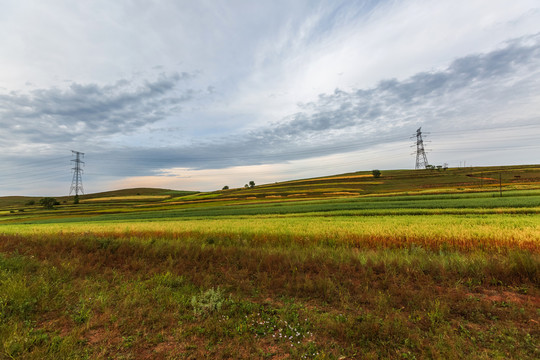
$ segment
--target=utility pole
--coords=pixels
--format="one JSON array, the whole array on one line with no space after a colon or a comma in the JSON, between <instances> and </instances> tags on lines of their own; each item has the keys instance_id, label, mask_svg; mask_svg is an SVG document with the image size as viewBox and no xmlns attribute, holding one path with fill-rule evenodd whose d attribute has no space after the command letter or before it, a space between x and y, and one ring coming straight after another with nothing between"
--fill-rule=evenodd
<instances>
[{"instance_id":1,"label":"utility pole","mask_svg":"<svg viewBox=\"0 0 540 360\"><path fill-rule=\"evenodd\" d=\"M428 162L424 147L424 145L422 137L421 127L417 129L416 133L417 134L412 137L416 136L416 149L417 147L416 156L416 162L415 169L425 169L429 166Z\"/></svg>"},{"instance_id":2,"label":"utility pole","mask_svg":"<svg viewBox=\"0 0 540 360\"><path fill-rule=\"evenodd\" d=\"M76 158L71 160L76 165L72 168L73 172L73 178L69 194L70 196L74 190L75 196L78 197L79 193L84 194L83 186L82 181L82 173L83 171L81 165L85 162L81 161L81 157L84 157L84 153L72 150L72 152Z\"/></svg>"}]
</instances>

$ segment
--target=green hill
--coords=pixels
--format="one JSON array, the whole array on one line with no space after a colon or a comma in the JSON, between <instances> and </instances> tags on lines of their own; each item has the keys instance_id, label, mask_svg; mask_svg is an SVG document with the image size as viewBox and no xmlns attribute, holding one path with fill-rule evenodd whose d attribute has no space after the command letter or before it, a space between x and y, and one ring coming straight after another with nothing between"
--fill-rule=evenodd
<instances>
[{"instance_id":1,"label":"green hill","mask_svg":"<svg viewBox=\"0 0 540 360\"><path fill-rule=\"evenodd\" d=\"M211 201L216 202L227 200L282 200L349 197L354 196L385 196L409 194L436 194L466 192L478 192L499 190L499 184L506 190L531 189L540 188L540 165L452 168L444 170L389 170L381 171L380 177L375 178L371 171L365 171L314 178L296 180L259 185L252 188L237 188L193 195L176 197L171 200L182 202L191 202L199 200L207 202Z\"/></svg>"},{"instance_id":2,"label":"green hill","mask_svg":"<svg viewBox=\"0 0 540 360\"><path fill-rule=\"evenodd\" d=\"M521 196L540 188L540 165L454 168L434 170L383 170L378 178L370 171L366 171L258 185L248 188L237 188L209 192L179 191L166 189L144 188L125 189L82 195L79 204L73 204L73 197L57 197L59 204L52 210L43 209L39 204L40 197L0 197L0 221L14 222L66 218L77 218L91 216L95 219L110 218L157 218L187 216L205 216L296 213L324 211L389 211L393 208L402 208L402 204L393 206L390 201L397 201L401 204L404 196L416 207L459 209L466 204L470 208L486 207L493 208L499 203L484 199L505 192L520 200L506 198L507 206L518 208L533 207L532 200ZM417 202L436 199L425 206ZM386 203L372 202L378 198L386 199ZM458 196L455 200L443 198L448 195ZM471 198L468 194L477 194Z\"/></svg>"}]
</instances>

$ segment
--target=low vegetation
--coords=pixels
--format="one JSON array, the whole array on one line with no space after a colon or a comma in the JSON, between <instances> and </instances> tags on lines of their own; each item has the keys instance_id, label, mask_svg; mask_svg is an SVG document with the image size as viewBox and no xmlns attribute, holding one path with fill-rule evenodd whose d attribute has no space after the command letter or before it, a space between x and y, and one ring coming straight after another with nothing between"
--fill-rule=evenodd
<instances>
[{"instance_id":1,"label":"low vegetation","mask_svg":"<svg viewBox=\"0 0 540 360\"><path fill-rule=\"evenodd\" d=\"M30 204L23 213L8 213L30 199L15 199L16 203L5 202L0 229L0 358L40 359L107 358L188 359L213 358L278 359L345 359L498 358L535 359L540 357L540 194L534 166L508 169L507 179L514 179L513 172L520 172L519 182L508 180L501 199L499 189L453 183L456 169L447 169L438 187L424 179L402 185L402 189L387 179L398 173L384 170L380 177L382 189L367 196L326 195L274 198L264 198L303 184L310 194L329 192L326 183L342 191L353 181L374 181L371 172L200 194L145 189L80 197L80 204L62 203L50 211ZM411 172L402 171L399 178L405 182Z\"/></svg>"}]
</instances>

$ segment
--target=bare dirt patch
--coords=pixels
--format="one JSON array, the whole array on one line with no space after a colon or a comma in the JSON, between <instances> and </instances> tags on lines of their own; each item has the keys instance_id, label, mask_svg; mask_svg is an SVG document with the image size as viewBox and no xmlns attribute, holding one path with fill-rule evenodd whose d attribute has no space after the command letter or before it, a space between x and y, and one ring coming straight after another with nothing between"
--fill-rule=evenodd
<instances>
[{"instance_id":1,"label":"bare dirt patch","mask_svg":"<svg viewBox=\"0 0 540 360\"><path fill-rule=\"evenodd\" d=\"M536 307L540 307L540 297L531 295L521 294L505 290L501 291L491 290L486 290L476 293L469 293L466 295L482 298L489 301L497 302L501 302L512 303L520 305L530 304Z\"/></svg>"}]
</instances>

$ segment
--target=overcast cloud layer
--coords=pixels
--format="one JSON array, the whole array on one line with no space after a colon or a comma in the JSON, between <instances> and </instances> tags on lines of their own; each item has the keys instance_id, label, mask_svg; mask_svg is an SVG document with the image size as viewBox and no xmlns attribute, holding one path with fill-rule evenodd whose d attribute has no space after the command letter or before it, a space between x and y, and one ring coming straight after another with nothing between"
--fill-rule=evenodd
<instances>
[{"instance_id":1,"label":"overcast cloud layer","mask_svg":"<svg viewBox=\"0 0 540 360\"><path fill-rule=\"evenodd\" d=\"M430 163L454 166L539 163L540 109L540 7L536 1L466 1L444 2L422 1L299 1L291 2L197 1L134 2L124 1L76 4L60 1L5 1L0 19L0 42L0 118L1 170L0 195L64 195L70 190L72 149L86 153L83 179L86 193L136 186L202 190L241 185L253 179L258 183L360 170L414 167L410 136L420 127L429 133Z\"/></svg>"}]
</instances>

